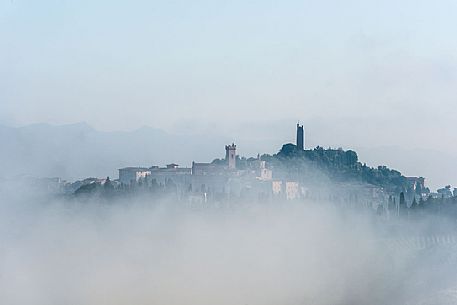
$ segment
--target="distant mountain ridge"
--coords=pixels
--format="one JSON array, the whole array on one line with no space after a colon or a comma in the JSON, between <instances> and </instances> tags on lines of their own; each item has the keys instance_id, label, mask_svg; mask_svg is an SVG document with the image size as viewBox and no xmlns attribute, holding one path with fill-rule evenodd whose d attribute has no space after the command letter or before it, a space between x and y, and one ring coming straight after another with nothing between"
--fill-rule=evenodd
<instances>
[{"instance_id":1,"label":"distant mountain ridge","mask_svg":"<svg viewBox=\"0 0 457 305\"><path fill-rule=\"evenodd\" d=\"M181 135L171 134L159 129L144 127L131 131L120 131L108 132L98 131L85 123L56 126L47 124L35 124L17 128L4 126L0 126L0 141L2 148L0 152L0 163L2 170L1 178L23 175L57 177L73 180L88 177L101 177L108 176L117 177L117 169L121 167L135 165L147 166L164 164L174 162L184 166L190 166L192 160L207 161L224 154L223 146L231 140L219 137L192 135Z\"/></svg>"}]
</instances>

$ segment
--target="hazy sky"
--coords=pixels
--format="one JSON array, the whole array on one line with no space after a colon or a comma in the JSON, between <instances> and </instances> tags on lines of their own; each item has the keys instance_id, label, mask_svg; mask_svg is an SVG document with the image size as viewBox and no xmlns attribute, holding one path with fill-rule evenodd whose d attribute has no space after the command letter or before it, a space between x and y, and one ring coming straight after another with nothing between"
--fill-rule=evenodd
<instances>
[{"instance_id":1,"label":"hazy sky","mask_svg":"<svg viewBox=\"0 0 457 305\"><path fill-rule=\"evenodd\" d=\"M367 1L245 1L174 1L0 0L0 124L18 126L36 122L45 122L59 124L84 121L101 130L124 130L147 125L171 131L213 131L240 137L245 126L263 126L263 132L274 135L276 122L302 120L310 130L325 126L318 131L326 136L324 145L366 146L398 145L409 148L430 148L457 154L455 131L457 70L457 1Z\"/></svg>"}]
</instances>

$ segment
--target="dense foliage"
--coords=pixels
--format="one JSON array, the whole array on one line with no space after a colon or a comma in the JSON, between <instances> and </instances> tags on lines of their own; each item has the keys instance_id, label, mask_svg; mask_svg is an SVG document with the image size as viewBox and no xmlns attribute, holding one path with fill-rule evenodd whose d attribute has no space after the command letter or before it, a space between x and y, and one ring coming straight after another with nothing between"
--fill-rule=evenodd
<instances>
[{"instance_id":1,"label":"dense foliage","mask_svg":"<svg viewBox=\"0 0 457 305\"><path fill-rule=\"evenodd\" d=\"M335 149L325 149L319 146L311 150L298 150L294 144L285 144L277 154L273 155L263 155L261 159L268 162L278 175L286 175L302 181L315 182L321 181L345 182L350 181L367 183L381 187L388 191L397 193L407 189L408 186L406 178L400 172L390 169L385 166L381 166L373 168L359 162L357 153L351 150Z\"/></svg>"}]
</instances>

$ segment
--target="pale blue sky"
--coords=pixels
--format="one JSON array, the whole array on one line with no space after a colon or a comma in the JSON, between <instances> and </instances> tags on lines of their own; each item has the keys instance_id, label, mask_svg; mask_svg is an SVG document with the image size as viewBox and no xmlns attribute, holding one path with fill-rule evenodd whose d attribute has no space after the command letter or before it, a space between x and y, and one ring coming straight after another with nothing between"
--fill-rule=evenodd
<instances>
[{"instance_id":1,"label":"pale blue sky","mask_svg":"<svg viewBox=\"0 0 457 305\"><path fill-rule=\"evenodd\" d=\"M37 122L60 124L84 121L101 130L133 129L145 125L179 132L189 130L218 132L242 138L242 126L263 125L271 121L324 121L328 129L320 132L326 135L324 145L339 145L344 140L347 147L395 145L417 148L429 147L457 154L455 131L457 75L457 1L452 1L230 1L62 1L0 0L0 124L16 126ZM332 129L345 132L346 138L332 137ZM364 130L366 122L377 125Z\"/></svg>"},{"instance_id":2,"label":"pale blue sky","mask_svg":"<svg viewBox=\"0 0 457 305\"><path fill-rule=\"evenodd\" d=\"M104 129L133 128L144 124L167 128L178 119L227 120L228 115L237 115L237 120L249 120L254 114L268 118L311 117L329 111L331 115L354 116L354 110L361 109L368 115L393 115L392 108L402 110L414 106L421 112L436 104L438 112L453 104L456 77L457 43L455 37L457 26L457 1L304 1L171 1L167 2L141 1L47 1L8 0L0 3L1 66L0 121L11 124L48 121L58 123L85 121ZM175 120L154 115L153 112L173 112ZM99 109L114 110L101 119Z\"/></svg>"}]
</instances>

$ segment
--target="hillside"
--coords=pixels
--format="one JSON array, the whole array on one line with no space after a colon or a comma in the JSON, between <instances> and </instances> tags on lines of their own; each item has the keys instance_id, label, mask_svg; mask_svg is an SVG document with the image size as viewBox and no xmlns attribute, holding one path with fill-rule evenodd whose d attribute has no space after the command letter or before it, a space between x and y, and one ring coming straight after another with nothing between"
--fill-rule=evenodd
<instances>
[{"instance_id":1,"label":"hillside","mask_svg":"<svg viewBox=\"0 0 457 305\"><path fill-rule=\"evenodd\" d=\"M296 146L292 144L285 144L277 154L271 155L263 155L262 159L268 162L272 168L276 169L276 175L288 176L297 180L313 184L319 183L336 182L357 182L366 183L383 188L389 192L394 193L399 193L403 191L411 191L406 178L399 171L383 166L379 166L376 168L370 167L359 161L357 153L353 150L333 149L325 149L319 146L310 150L298 150ZM423 190L416 190L419 192Z\"/></svg>"}]
</instances>

